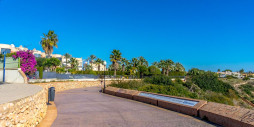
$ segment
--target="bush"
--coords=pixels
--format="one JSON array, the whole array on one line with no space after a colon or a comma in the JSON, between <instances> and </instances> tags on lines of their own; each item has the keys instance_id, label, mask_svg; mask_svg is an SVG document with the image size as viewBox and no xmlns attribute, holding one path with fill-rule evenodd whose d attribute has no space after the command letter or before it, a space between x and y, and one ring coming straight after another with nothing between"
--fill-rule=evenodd
<instances>
[{"instance_id":1,"label":"bush","mask_svg":"<svg viewBox=\"0 0 254 127\"><path fill-rule=\"evenodd\" d=\"M151 66L148 68L149 74L150 75L157 75L161 74L161 73L160 69L155 66Z\"/></svg>"},{"instance_id":2,"label":"bush","mask_svg":"<svg viewBox=\"0 0 254 127\"><path fill-rule=\"evenodd\" d=\"M109 86L120 88L129 89L139 90L137 89L145 85L145 83L141 81L134 81L136 80L128 81L124 81L118 80L120 81L115 81L110 84Z\"/></svg>"},{"instance_id":3,"label":"bush","mask_svg":"<svg viewBox=\"0 0 254 127\"><path fill-rule=\"evenodd\" d=\"M238 78L231 75L226 75L226 77L224 78L231 79L236 79Z\"/></svg>"},{"instance_id":4,"label":"bush","mask_svg":"<svg viewBox=\"0 0 254 127\"><path fill-rule=\"evenodd\" d=\"M42 79L43 77L43 67L37 67L37 69L39 72L39 78Z\"/></svg>"},{"instance_id":5,"label":"bush","mask_svg":"<svg viewBox=\"0 0 254 127\"><path fill-rule=\"evenodd\" d=\"M192 77L192 81L202 89L205 90L203 91L210 90L216 92L221 92L219 93L227 94L229 89L235 90L234 89L230 84L226 83L225 83L222 81L218 79L217 75L212 72L205 72L204 74L196 75Z\"/></svg>"},{"instance_id":6,"label":"bush","mask_svg":"<svg viewBox=\"0 0 254 127\"><path fill-rule=\"evenodd\" d=\"M157 76L153 76L150 78L146 78L145 77L144 82L152 84L161 85L173 85L174 84L171 79L170 77L163 75L155 75Z\"/></svg>"},{"instance_id":7,"label":"bush","mask_svg":"<svg viewBox=\"0 0 254 127\"><path fill-rule=\"evenodd\" d=\"M65 68L61 67L57 67L59 68L56 68L56 73L65 73L65 71L66 73Z\"/></svg>"},{"instance_id":8,"label":"bush","mask_svg":"<svg viewBox=\"0 0 254 127\"><path fill-rule=\"evenodd\" d=\"M251 79L248 77L244 77L243 80L246 81Z\"/></svg>"}]
</instances>

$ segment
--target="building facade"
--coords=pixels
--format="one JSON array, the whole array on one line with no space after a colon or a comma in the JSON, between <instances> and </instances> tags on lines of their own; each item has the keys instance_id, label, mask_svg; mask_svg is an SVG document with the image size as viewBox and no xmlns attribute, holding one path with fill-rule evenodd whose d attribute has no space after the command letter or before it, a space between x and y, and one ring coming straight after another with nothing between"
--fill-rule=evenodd
<instances>
[{"instance_id":1,"label":"building facade","mask_svg":"<svg viewBox=\"0 0 254 127\"><path fill-rule=\"evenodd\" d=\"M10 53L16 52L19 51L26 51L30 49L23 47L21 44L19 47L15 47L15 45L14 44L8 45L10 44L0 44L0 53L3 54L3 52ZM56 58L60 60L63 66L66 66L66 61L65 56L64 56L60 54L51 54L51 57ZM39 50L36 50L35 48L32 50L34 55L36 56L34 57L41 58L45 58L46 56L45 52L43 52ZM81 58L76 58L76 60L77 60L79 64L78 66L78 70L82 70L83 66L83 59ZM67 63L67 67L71 68L69 67L71 67L70 63ZM67 61L71 60L68 57Z\"/></svg>"}]
</instances>

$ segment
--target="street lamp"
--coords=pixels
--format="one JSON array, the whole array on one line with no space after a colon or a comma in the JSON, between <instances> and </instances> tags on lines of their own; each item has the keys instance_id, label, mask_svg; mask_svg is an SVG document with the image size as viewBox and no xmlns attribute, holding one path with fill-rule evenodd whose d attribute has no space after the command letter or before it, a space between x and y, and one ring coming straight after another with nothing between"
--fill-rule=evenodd
<instances>
[{"instance_id":1,"label":"street lamp","mask_svg":"<svg viewBox=\"0 0 254 127\"><path fill-rule=\"evenodd\" d=\"M7 55L6 51L3 52L4 56L3 67L3 81L5 84L5 69L6 57L6 53Z\"/></svg>"},{"instance_id":2,"label":"street lamp","mask_svg":"<svg viewBox=\"0 0 254 127\"><path fill-rule=\"evenodd\" d=\"M105 84L105 76L106 64L107 64L105 60L103 63L104 67L104 88L103 92L105 92L106 85Z\"/></svg>"}]
</instances>

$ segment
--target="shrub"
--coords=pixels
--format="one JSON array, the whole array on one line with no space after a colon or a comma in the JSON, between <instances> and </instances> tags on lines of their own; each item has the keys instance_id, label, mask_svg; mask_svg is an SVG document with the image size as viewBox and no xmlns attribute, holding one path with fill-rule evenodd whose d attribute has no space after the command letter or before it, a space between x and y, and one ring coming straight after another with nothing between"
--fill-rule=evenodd
<instances>
[{"instance_id":1,"label":"shrub","mask_svg":"<svg viewBox=\"0 0 254 127\"><path fill-rule=\"evenodd\" d=\"M174 84L171 79L170 77L163 75L155 75L157 76L153 76L150 78L146 78L145 77L144 82L152 84L161 85L173 85Z\"/></svg>"},{"instance_id":2,"label":"shrub","mask_svg":"<svg viewBox=\"0 0 254 127\"><path fill-rule=\"evenodd\" d=\"M245 81L250 80L250 77L244 77L243 80Z\"/></svg>"},{"instance_id":3,"label":"shrub","mask_svg":"<svg viewBox=\"0 0 254 127\"><path fill-rule=\"evenodd\" d=\"M196 75L192 77L192 81L202 89L205 90L203 91L210 90L216 92L224 93L224 94L228 93L229 88L230 89L234 90L234 89L230 84L226 83L225 83L222 81L218 79L217 75L212 72L205 72L204 74Z\"/></svg>"},{"instance_id":4,"label":"shrub","mask_svg":"<svg viewBox=\"0 0 254 127\"><path fill-rule=\"evenodd\" d=\"M57 67L59 68L56 68L56 73L65 73L65 71L66 73L65 68L61 67Z\"/></svg>"},{"instance_id":5,"label":"shrub","mask_svg":"<svg viewBox=\"0 0 254 127\"><path fill-rule=\"evenodd\" d=\"M151 66L148 68L149 74L150 75L157 75L161 74L161 73L160 69L155 66Z\"/></svg>"},{"instance_id":6,"label":"shrub","mask_svg":"<svg viewBox=\"0 0 254 127\"><path fill-rule=\"evenodd\" d=\"M110 86L120 88L128 89L132 89L136 90L141 87L145 85L146 84L142 81L134 81L136 80L128 81L124 81L118 80L120 81L115 81L110 84Z\"/></svg>"},{"instance_id":7,"label":"shrub","mask_svg":"<svg viewBox=\"0 0 254 127\"><path fill-rule=\"evenodd\" d=\"M37 67L37 69L39 72L39 78L42 79L43 77L43 67Z\"/></svg>"},{"instance_id":8,"label":"shrub","mask_svg":"<svg viewBox=\"0 0 254 127\"><path fill-rule=\"evenodd\" d=\"M20 58L21 70L27 75L32 75L37 71L36 66L36 61L35 56L34 56L32 51L30 50L26 50L28 51L18 51L15 55L11 56L15 59Z\"/></svg>"},{"instance_id":9,"label":"shrub","mask_svg":"<svg viewBox=\"0 0 254 127\"><path fill-rule=\"evenodd\" d=\"M226 77L224 78L231 79L236 79L238 78L232 75L226 75Z\"/></svg>"}]
</instances>

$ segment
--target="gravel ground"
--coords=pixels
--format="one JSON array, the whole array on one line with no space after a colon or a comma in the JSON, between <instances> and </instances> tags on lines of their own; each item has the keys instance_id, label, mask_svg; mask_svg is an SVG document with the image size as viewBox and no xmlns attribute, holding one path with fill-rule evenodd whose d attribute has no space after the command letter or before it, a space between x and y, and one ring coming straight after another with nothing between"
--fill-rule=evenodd
<instances>
[{"instance_id":1,"label":"gravel ground","mask_svg":"<svg viewBox=\"0 0 254 127\"><path fill-rule=\"evenodd\" d=\"M1 84L0 87L0 104L3 104L4 103L13 101L33 95L41 90L42 90L42 88L38 86L29 84Z\"/></svg>"}]
</instances>

